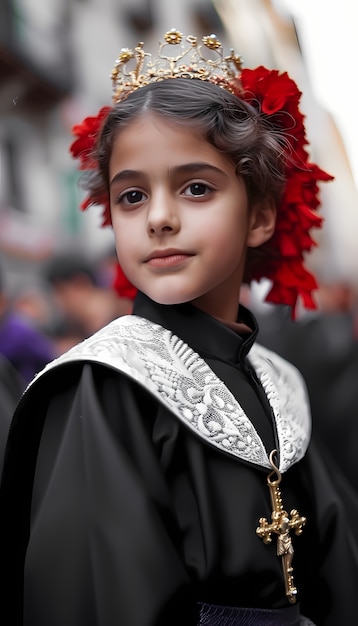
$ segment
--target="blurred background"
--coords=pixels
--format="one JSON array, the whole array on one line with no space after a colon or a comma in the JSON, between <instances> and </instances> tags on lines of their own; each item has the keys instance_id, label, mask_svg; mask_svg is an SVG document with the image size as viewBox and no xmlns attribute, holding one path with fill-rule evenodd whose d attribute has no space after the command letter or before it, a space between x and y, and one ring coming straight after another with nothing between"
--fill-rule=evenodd
<instances>
[{"instance_id":1,"label":"blurred background","mask_svg":"<svg viewBox=\"0 0 358 626\"><path fill-rule=\"evenodd\" d=\"M322 213L326 220L325 230L318 234L321 246L312 260L324 279L334 277L357 281L358 249L356 242L358 231L357 189L358 169L358 132L354 98L357 51L356 18L350 0L302 0L298 3L292 0L49 0L45 4L33 0L2 0L0 11L0 249L7 282L22 284L25 275L32 275L40 263L55 251L70 249L83 250L94 258L108 250L112 243L111 229L99 230L100 210L94 209L83 215L77 210L81 199L77 171L68 153L71 126L85 116L93 114L111 99L110 72L119 49L144 39L147 47L154 47L164 32L174 26L185 32L216 33L227 47L233 46L241 53L248 68L261 64L289 71L304 93L302 106L306 115L313 156L323 167L335 175L336 180L322 191Z\"/></svg>"},{"instance_id":2,"label":"blurred background","mask_svg":"<svg viewBox=\"0 0 358 626\"><path fill-rule=\"evenodd\" d=\"M252 308L260 320L260 341L280 352L299 367L306 378L316 425L332 452L358 488L358 463L355 451L358 425L358 321L357 308L358 276L358 117L356 111L356 63L358 58L357 15L352 0L140 0L0 0L0 353L16 371L14 397L46 362L115 317L131 310L131 298L116 299L112 288L115 260L112 230L100 228L101 208L93 208L82 215L78 208L82 199L78 173L68 151L72 126L111 101L110 72L120 49L144 40L147 49L155 49L164 32L174 27L185 33L216 34L227 49L232 47L243 56L245 67L265 66L289 72L303 91L302 103L313 159L336 178L324 187L321 193L324 228L315 235L319 246L306 262L321 282L317 294L318 312L299 314L299 322L292 326L289 311L262 303L268 287L265 283L243 290L242 299ZM5 382L1 394L10 389L7 377L0 377Z\"/></svg>"}]
</instances>

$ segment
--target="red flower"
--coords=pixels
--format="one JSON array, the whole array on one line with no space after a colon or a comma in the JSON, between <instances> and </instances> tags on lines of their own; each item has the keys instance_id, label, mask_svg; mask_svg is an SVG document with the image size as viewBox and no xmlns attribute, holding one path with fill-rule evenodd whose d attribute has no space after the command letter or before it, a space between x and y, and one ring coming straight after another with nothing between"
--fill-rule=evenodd
<instances>
[{"instance_id":1,"label":"red flower","mask_svg":"<svg viewBox=\"0 0 358 626\"><path fill-rule=\"evenodd\" d=\"M79 159L79 170L97 170L98 164L95 154L95 147L99 132L103 124L111 109L108 105L101 108L96 116L86 117L82 123L73 126L71 133L77 137L70 147L70 152L73 158ZM83 211L93 205L100 205L104 207L102 226L111 225L111 218L110 213L109 200L106 194L101 195L89 194L79 206Z\"/></svg>"},{"instance_id":2,"label":"red flower","mask_svg":"<svg viewBox=\"0 0 358 626\"><path fill-rule=\"evenodd\" d=\"M296 83L289 77L287 73L281 74L276 70L269 70L261 66L253 70L247 69L242 70L241 75L241 81L243 89L246 93L245 100L253 102L257 100L260 102L262 112L268 115L271 115L285 109L289 111L290 108L296 109L302 92L298 90Z\"/></svg>"},{"instance_id":3,"label":"red flower","mask_svg":"<svg viewBox=\"0 0 358 626\"><path fill-rule=\"evenodd\" d=\"M273 237L260 248L262 255L261 263L256 259L255 264L247 269L248 280L259 280L264 277L271 279L272 287L266 298L266 301L291 305L293 318L298 299L301 296L305 308L316 308L311 293L317 286L315 279L304 267L303 253L316 245L310 233L311 229L321 227L323 219L315 212L320 204L318 196L318 182L332 180L331 176L309 161L304 123L304 117L299 108L301 94L295 82L285 73L281 74L276 70L270 70L261 66L253 70L245 69L241 71L241 82L244 92L241 97L265 115L269 116L273 123L281 132L285 132L290 145L290 152L286 167L286 184L281 203L278 209L276 227Z\"/></svg>"},{"instance_id":4,"label":"red flower","mask_svg":"<svg viewBox=\"0 0 358 626\"><path fill-rule=\"evenodd\" d=\"M120 297L128 298L134 300L135 296L136 296L137 290L129 281L123 272L121 266L117 263L115 277L113 287Z\"/></svg>"},{"instance_id":5,"label":"red flower","mask_svg":"<svg viewBox=\"0 0 358 626\"><path fill-rule=\"evenodd\" d=\"M100 129L111 108L111 107L106 106L101 108L96 116L88 117L85 118L82 123L72 126L72 134L78 137L70 146L70 152L73 158L78 158L80 161L79 169L84 170L93 169L97 169L97 162L94 156L94 149Z\"/></svg>"}]
</instances>

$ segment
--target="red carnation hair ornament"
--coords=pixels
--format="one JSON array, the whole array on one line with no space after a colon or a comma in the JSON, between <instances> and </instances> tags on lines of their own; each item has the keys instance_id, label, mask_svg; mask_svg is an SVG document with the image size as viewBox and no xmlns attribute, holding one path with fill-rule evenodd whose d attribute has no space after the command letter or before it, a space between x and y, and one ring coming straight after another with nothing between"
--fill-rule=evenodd
<instances>
[{"instance_id":1,"label":"red carnation hair ornament","mask_svg":"<svg viewBox=\"0 0 358 626\"><path fill-rule=\"evenodd\" d=\"M328 181L334 178L310 161L303 116L299 107L301 93L296 84L287 74L261 66L254 69L242 69L242 60L232 50L230 56L224 56L222 47L215 35L206 36L200 41L191 36L185 37L178 31L173 29L164 35L164 43L160 44L155 62L149 53L144 53L142 42L134 50L122 49L112 74L114 92L113 99L114 104L126 98L128 94L149 83L168 78L184 77L204 80L220 85L267 116L275 116L275 126L279 124L288 141L288 150L298 158L287 160L285 175L286 181L282 198L277 210L276 228L273 237L260 247L260 260L247 265L244 282L266 278L271 281L271 288L266 296L266 302L289 305L294 316L299 297L307 309L317 308L311 293L318 287L315 278L304 266L304 253L309 252L316 244L311 234L312 228L321 228L323 220L316 212L320 205L318 183ZM85 118L82 123L75 125L72 130L76 138L70 148L71 155L79 161L79 170L96 170L98 166L95 156L95 147L102 125L112 107L102 107L96 116ZM103 205L103 226L111 224L109 201L108 195L97 196L92 193L86 197L81 206L83 211L92 205ZM121 297L134 297L136 291L119 268L114 286ZM177 46L181 44L181 53L172 58L163 53L163 48L173 44ZM216 62L208 61L204 53L208 50L216 55ZM135 69L130 71L126 69L130 62L135 62ZM146 62L147 72L142 70Z\"/></svg>"}]
</instances>

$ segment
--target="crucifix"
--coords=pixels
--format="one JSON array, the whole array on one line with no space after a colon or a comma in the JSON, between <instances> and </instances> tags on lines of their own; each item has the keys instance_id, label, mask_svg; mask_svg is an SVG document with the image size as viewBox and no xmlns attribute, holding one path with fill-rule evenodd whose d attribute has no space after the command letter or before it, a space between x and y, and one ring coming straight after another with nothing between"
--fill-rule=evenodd
<instances>
[{"instance_id":1,"label":"crucifix","mask_svg":"<svg viewBox=\"0 0 358 626\"><path fill-rule=\"evenodd\" d=\"M263 516L259 520L259 525L256 530L257 535L262 538L265 544L271 543L273 534L277 535L277 555L282 557L282 564L285 583L285 590L288 601L292 604L296 603L297 589L294 583L292 562L294 551L290 531L293 529L296 535L300 535L306 522L306 518L301 516L296 509L292 509L289 515L284 509L279 485L282 477L273 460L277 450L273 450L269 457L273 470L267 477L267 483L269 488L272 508L271 519L271 524Z\"/></svg>"}]
</instances>

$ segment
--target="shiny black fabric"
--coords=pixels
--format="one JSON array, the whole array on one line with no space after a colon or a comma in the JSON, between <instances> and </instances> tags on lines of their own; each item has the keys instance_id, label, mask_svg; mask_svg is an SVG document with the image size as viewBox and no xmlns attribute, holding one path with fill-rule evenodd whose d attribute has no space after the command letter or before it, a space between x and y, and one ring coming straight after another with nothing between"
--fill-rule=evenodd
<instances>
[{"instance_id":1,"label":"shiny black fabric","mask_svg":"<svg viewBox=\"0 0 358 626\"><path fill-rule=\"evenodd\" d=\"M63 366L45 375L23 399L11 427L1 491L1 558L3 610L12 612L12 624L31 626L193 626L199 624L198 602L230 606L278 609L287 607L280 559L276 555L276 545L265 545L255 532L260 516L270 517L270 502L266 479L267 472L217 451L191 432L141 387L118 372L101 365L80 363ZM358 577L357 547L347 527L343 502L328 478L327 470L312 444L303 460L285 473L281 485L287 510L296 508L309 519L301 537L294 537L294 570L302 612L319 626L347 625L357 609L356 588ZM215 372L220 375L251 417L269 451L276 442L270 409L244 359L257 332L242 337L190 305L167 307L156 305L140 294L134 312L172 329L202 355ZM246 323L255 324L248 311L243 311ZM21 611L24 586L24 619Z\"/></svg>"},{"instance_id":2,"label":"shiny black fabric","mask_svg":"<svg viewBox=\"0 0 358 626\"><path fill-rule=\"evenodd\" d=\"M0 475L2 468L4 451L11 419L18 402L19 402L22 392L22 382L18 373L9 361L0 353Z\"/></svg>"}]
</instances>

